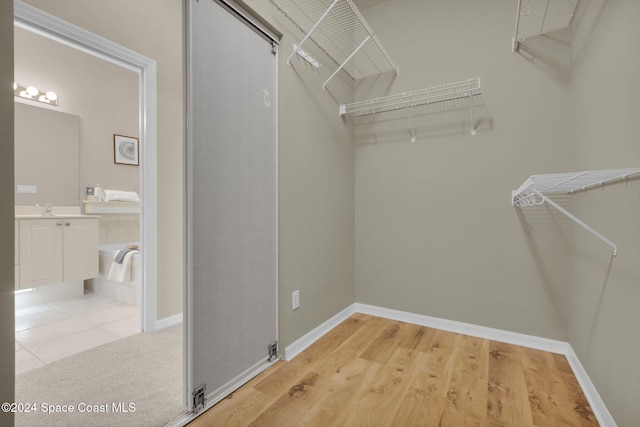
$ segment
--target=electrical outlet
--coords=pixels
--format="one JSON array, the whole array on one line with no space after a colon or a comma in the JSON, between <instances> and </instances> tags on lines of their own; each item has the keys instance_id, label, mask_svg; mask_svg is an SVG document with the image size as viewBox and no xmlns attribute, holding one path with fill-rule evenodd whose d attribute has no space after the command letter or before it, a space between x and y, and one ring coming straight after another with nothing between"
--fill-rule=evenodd
<instances>
[{"instance_id":1,"label":"electrical outlet","mask_svg":"<svg viewBox=\"0 0 640 427\"><path fill-rule=\"evenodd\" d=\"M300 306L300 295L299 290L297 290L292 293L292 310L295 310L299 308Z\"/></svg>"},{"instance_id":2,"label":"electrical outlet","mask_svg":"<svg viewBox=\"0 0 640 427\"><path fill-rule=\"evenodd\" d=\"M18 184L17 187L16 192L19 193L33 193L33 194L37 193L37 186L35 185L22 185Z\"/></svg>"}]
</instances>

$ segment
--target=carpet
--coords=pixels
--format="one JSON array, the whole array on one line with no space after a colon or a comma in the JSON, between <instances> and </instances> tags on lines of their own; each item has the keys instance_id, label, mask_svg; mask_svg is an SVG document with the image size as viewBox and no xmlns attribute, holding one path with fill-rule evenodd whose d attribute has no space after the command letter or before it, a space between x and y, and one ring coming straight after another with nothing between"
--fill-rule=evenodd
<instances>
[{"instance_id":1,"label":"carpet","mask_svg":"<svg viewBox=\"0 0 640 427\"><path fill-rule=\"evenodd\" d=\"M16 376L16 402L29 405L30 412L16 413L15 427L57 426L115 426L156 427L163 426L184 412L182 404L183 385L182 344L182 324L152 333L138 334L83 352Z\"/></svg>"}]
</instances>

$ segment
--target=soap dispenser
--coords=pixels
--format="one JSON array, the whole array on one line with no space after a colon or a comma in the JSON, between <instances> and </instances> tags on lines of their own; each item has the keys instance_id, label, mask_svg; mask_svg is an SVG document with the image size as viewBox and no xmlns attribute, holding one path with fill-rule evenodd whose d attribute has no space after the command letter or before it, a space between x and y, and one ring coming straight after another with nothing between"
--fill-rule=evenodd
<instances>
[{"instance_id":1,"label":"soap dispenser","mask_svg":"<svg viewBox=\"0 0 640 427\"><path fill-rule=\"evenodd\" d=\"M101 188L100 184L96 184L96 185L94 188L94 194L96 198L98 201L102 201L102 186Z\"/></svg>"}]
</instances>

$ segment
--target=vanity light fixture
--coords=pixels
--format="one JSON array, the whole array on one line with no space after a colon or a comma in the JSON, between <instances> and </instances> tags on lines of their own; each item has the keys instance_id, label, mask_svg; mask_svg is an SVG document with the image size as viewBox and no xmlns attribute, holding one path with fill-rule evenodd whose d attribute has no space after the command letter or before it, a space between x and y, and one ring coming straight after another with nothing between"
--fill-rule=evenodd
<instances>
[{"instance_id":1,"label":"vanity light fixture","mask_svg":"<svg viewBox=\"0 0 640 427\"><path fill-rule=\"evenodd\" d=\"M14 95L22 98L29 99L41 102L48 104L58 106L58 97L56 93L52 91L43 92L39 90L33 86L26 86L20 85L14 82L13 87L14 91Z\"/></svg>"}]
</instances>

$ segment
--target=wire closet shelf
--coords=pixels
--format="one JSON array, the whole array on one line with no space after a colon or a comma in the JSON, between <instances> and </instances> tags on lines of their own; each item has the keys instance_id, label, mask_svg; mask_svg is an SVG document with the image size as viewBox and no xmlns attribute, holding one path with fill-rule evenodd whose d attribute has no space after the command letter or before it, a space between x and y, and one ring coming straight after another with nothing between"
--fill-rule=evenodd
<instances>
[{"instance_id":1,"label":"wire closet shelf","mask_svg":"<svg viewBox=\"0 0 640 427\"><path fill-rule=\"evenodd\" d=\"M546 196L552 194L571 194L627 179L640 173L640 168L630 168L628 169L602 170L538 175L531 176L516 190L512 192L511 202L514 207L528 207L540 205L547 203L555 208L608 245L612 248L614 257L617 253L617 248L615 244Z\"/></svg>"},{"instance_id":2,"label":"wire closet shelf","mask_svg":"<svg viewBox=\"0 0 640 427\"><path fill-rule=\"evenodd\" d=\"M476 127L474 101L474 96L480 94L480 77L468 80L386 96L347 104L340 104L340 115L348 114L355 118L399 110L405 110L412 143L416 140L411 112L412 108L430 104L468 98L471 124L471 135L476 135Z\"/></svg>"},{"instance_id":3,"label":"wire closet shelf","mask_svg":"<svg viewBox=\"0 0 640 427\"><path fill-rule=\"evenodd\" d=\"M279 10L299 29L304 33L304 37L287 59L288 64L291 59L302 47L309 38L328 56L339 66L324 84L323 88L342 68L355 80L393 71L398 75L398 69L352 0L269 0Z\"/></svg>"},{"instance_id":4,"label":"wire closet shelf","mask_svg":"<svg viewBox=\"0 0 640 427\"><path fill-rule=\"evenodd\" d=\"M401 109L416 107L428 104L447 101L464 98L480 94L480 78L475 78L458 82L391 95L347 104L340 105L340 115L349 114L354 117L358 117Z\"/></svg>"},{"instance_id":5,"label":"wire closet shelf","mask_svg":"<svg viewBox=\"0 0 640 427\"><path fill-rule=\"evenodd\" d=\"M514 37L512 41L512 51L516 53L519 49L519 44L530 37L544 34L570 26L574 17L576 9L580 0L519 0L518 2Z\"/></svg>"}]
</instances>

